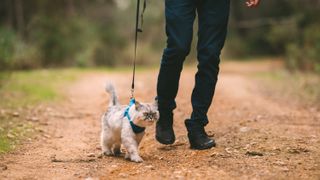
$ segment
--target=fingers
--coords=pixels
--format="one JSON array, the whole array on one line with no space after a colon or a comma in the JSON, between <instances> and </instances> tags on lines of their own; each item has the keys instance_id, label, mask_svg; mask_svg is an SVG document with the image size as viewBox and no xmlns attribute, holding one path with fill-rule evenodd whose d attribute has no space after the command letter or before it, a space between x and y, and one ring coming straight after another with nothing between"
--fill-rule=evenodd
<instances>
[{"instance_id":1,"label":"fingers","mask_svg":"<svg viewBox=\"0 0 320 180\"><path fill-rule=\"evenodd\" d=\"M246 3L247 7L251 7L249 8L254 7L258 6L258 5L260 1L261 0L247 0Z\"/></svg>"}]
</instances>

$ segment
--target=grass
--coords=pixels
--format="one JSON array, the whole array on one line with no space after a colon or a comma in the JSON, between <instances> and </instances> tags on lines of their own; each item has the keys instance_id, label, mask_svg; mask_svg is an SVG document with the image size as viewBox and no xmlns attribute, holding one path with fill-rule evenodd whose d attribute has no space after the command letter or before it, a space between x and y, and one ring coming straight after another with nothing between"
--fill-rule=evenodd
<instances>
[{"instance_id":1,"label":"grass","mask_svg":"<svg viewBox=\"0 0 320 180\"><path fill-rule=\"evenodd\" d=\"M5 153L13 149L19 142L19 141L31 136L35 130L34 124L26 121L24 115L26 107L35 106L39 104L55 102L64 98L61 90L65 86L76 79L85 70L77 69L51 69L49 70L17 71L12 72L0 73L1 80L0 93L0 154ZM19 112L20 116L13 116L11 112Z\"/></svg>"},{"instance_id":2,"label":"grass","mask_svg":"<svg viewBox=\"0 0 320 180\"><path fill-rule=\"evenodd\" d=\"M7 116L8 117L2 117L0 120L0 125L2 126L0 129L0 154L5 153L15 148L16 145L22 140L23 140L28 137L31 137L35 131L34 125L32 123L22 122L18 119L13 119Z\"/></svg>"},{"instance_id":3,"label":"grass","mask_svg":"<svg viewBox=\"0 0 320 180\"><path fill-rule=\"evenodd\" d=\"M283 69L279 69L271 72L266 72L256 73L256 77L264 84L263 88L266 93L271 93L275 95L275 97L284 98L289 102L292 103L296 102L301 103L308 106L315 106L320 107L320 76L317 74L311 73L293 72L289 72Z\"/></svg>"},{"instance_id":4,"label":"grass","mask_svg":"<svg viewBox=\"0 0 320 180\"><path fill-rule=\"evenodd\" d=\"M0 154L3 153L7 152L12 149L12 145L10 144L9 139L5 136L1 135L0 138Z\"/></svg>"},{"instance_id":5,"label":"grass","mask_svg":"<svg viewBox=\"0 0 320 180\"><path fill-rule=\"evenodd\" d=\"M22 107L28 105L33 105L40 102L46 102L55 100L59 98L59 88L66 83L75 79L79 71L75 69L65 69L61 70L44 70L24 71L20 71L12 72L9 76L6 81L4 81L0 90L0 94L1 98L0 107Z\"/></svg>"}]
</instances>

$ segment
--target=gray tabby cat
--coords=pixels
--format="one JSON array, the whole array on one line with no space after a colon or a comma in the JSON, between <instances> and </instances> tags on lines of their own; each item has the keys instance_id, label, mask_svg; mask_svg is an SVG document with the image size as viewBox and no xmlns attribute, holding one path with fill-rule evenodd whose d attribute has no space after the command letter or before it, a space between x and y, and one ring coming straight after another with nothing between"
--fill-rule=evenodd
<instances>
[{"instance_id":1,"label":"gray tabby cat","mask_svg":"<svg viewBox=\"0 0 320 180\"><path fill-rule=\"evenodd\" d=\"M159 113L157 109L157 103L140 103L132 99L129 106L127 105L120 105L114 88L110 83L106 87L106 91L110 93L111 97L108 109L106 113L102 117L102 123L101 142L102 150L104 155L118 155L121 153L120 148L122 144L126 150L125 158L135 162L142 162L143 160L140 156L138 151L138 147L141 140L143 138L145 127L149 126L159 119Z\"/></svg>"}]
</instances>

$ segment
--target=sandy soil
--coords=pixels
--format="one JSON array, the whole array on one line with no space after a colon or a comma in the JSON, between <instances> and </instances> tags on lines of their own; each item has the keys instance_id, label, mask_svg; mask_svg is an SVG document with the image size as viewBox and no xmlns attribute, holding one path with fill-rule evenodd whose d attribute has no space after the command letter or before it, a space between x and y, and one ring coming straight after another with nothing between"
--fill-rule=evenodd
<instances>
[{"instance_id":1,"label":"sandy soil","mask_svg":"<svg viewBox=\"0 0 320 180\"><path fill-rule=\"evenodd\" d=\"M0 179L126 179L262 179L320 179L320 114L317 108L305 108L280 99L278 101L268 95L262 93L260 83L250 77L250 72L270 70L279 65L273 63L249 64L227 63L223 65L214 101L209 113L210 123L206 128L210 135L214 136L217 142L217 147L209 150L202 151L190 150L183 121L188 117L191 111L190 96L193 85L195 68L187 68L183 71L177 101L178 107L175 112L175 120L174 127L177 139L175 145L165 146L157 143L154 137L154 126L148 129L140 147L141 154L145 162L138 164L130 162L121 157L101 157L99 144L100 122L100 116L105 111L109 97L104 91L104 85L106 81L112 81L116 86L122 103L126 104L130 93L130 73L93 73L87 74L77 82L66 88L66 99L63 103L37 107L31 112L40 115L38 134L35 138L27 141L13 152L0 157ZM136 98L141 101L152 101L155 95L156 71L144 71L138 73L136 89Z\"/></svg>"}]
</instances>

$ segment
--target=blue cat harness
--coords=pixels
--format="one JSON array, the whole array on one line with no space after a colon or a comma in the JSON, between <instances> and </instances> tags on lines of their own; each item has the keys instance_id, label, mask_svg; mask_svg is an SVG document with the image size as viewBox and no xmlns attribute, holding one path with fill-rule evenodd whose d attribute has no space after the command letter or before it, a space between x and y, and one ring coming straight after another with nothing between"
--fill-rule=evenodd
<instances>
[{"instance_id":1,"label":"blue cat harness","mask_svg":"<svg viewBox=\"0 0 320 180\"><path fill-rule=\"evenodd\" d=\"M141 127L137 125L135 125L129 113L130 108L135 104L135 99L133 98L131 98L129 104L125 110L124 114L124 118L125 116L128 120L134 133L136 134L141 133L145 131L145 127Z\"/></svg>"}]
</instances>

